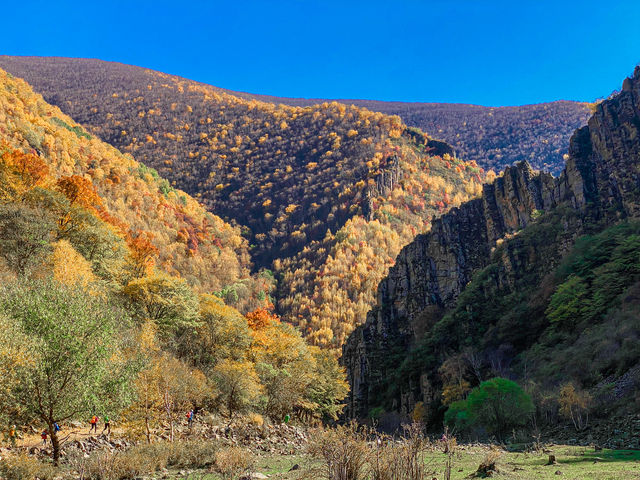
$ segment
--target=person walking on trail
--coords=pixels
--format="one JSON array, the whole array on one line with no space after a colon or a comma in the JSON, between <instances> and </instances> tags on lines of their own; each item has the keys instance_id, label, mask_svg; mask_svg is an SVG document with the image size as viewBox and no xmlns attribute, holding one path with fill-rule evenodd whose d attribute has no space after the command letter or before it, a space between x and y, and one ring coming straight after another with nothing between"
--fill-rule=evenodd
<instances>
[{"instance_id":1,"label":"person walking on trail","mask_svg":"<svg viewBox=\"0 0 640 480\"><path fill-rule=\"evenodd\" d=\"M98 417L94 415L91 419L90 422L91 425L89 433L93 432L94 430L97 435L97 429Z\"/></svg>"},{"instance_id":2,"label":"person walking on trail","mask_svg":"<svg viewBox=\"0 0 640 480\"><path fill-rule=\"evenodd\" d=\"M57 433L61 431L61 427L59 426L57 422L54 422L54 431Z\"/></svg>"},{"instance_id":3,"label":"person walking on trail","mask_svg":"<svg viewBox=\"0 0 640 480\"><path fill-rule=\"evenodd\" d=\"M107 435L110 435L111 431L110 426L110 419L108 415L107 414L104 418L104 428L102 432L104 434L105 431L107 431Z\"/></svg>"},{"instance_id":4,"label":"person walking on trail","mask_svg":"<svg viewBox=\"0 0 640 480\"><path fill-rule=\"evenodd\" d=\"M189 428L193 427L192 426L194 414L194 412L195 411L191 410L186 414L187 419Z\"/></svg>"},{"instance_id":5,"label":"person walking on trail","mask_svg":"<svg viewBox=\"0 0 640 480\"><path fill-rule=\"evenodd\" d=\"M16 448L17 432L16 425L12 425L9 431L9 440L12 448Z\"/></svg>"},{"instance_id":6,"label":"person walking on trail","mask_svg":"<svg viewBox=\"0 0 640 480\"><path fill-rule=\"evenodd\" d=\"M41 434L42 444L45 445L47 444L48 433L46 429L44 430L43 430Z\"/></svg>"}]
</instances>

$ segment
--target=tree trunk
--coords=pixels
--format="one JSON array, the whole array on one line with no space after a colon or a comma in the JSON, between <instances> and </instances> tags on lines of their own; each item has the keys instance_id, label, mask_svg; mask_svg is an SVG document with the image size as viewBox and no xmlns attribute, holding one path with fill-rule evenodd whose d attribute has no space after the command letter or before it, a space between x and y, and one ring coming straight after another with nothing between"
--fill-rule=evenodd
<instances>
[{"instance_id":1,"label":"tree trunk","mask_svg":"<svg viewBox=\"0 0 640 480\"><path fill-rule=\"evenodd\" d=\"M52 423L48 427L51 440L53 453L53 462L56 467L59 465L60 451L60 445L57 433Z\"/></svg>"},{"instance_id":2,"label":"tree trunk","mask_svg":"<svg viewBox=\"0 0 640 480\"><path fill-rule=\"evenodd\" d=\"M151 442L150 430L149 423L149 419L148 415L145 415L145 427L147 442L149 445Z\"/></svg>"}]
</instances>

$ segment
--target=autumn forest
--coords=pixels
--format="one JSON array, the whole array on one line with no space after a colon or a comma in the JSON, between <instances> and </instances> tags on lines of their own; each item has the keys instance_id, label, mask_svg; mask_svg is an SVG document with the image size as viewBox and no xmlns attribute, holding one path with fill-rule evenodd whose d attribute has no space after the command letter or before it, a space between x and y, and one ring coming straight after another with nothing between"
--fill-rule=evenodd
<instances>
[{"instance_id":1,"label":"autumn forest","mask_svg":"<svg viewBox=\"0 0 640 480\"><path fill-rule=\"evenodd\" d=\"M516 107L288 98L236 92L153 70L111 62L76 58L0 56L0 473L0 478L123 480L163 474L164 478L255 479L258 468L280 479L306 478L310 471L332 480L452 478L452 465L463 457L457 442L486 442L484 466L507 452L547 453L541 441L640 449L635 434L613 439L613 419L635 433L640 379L638 360L640 278L638 184L640 68L610 97L593 103L562 101Z\"/></svg>"}]
</instances>

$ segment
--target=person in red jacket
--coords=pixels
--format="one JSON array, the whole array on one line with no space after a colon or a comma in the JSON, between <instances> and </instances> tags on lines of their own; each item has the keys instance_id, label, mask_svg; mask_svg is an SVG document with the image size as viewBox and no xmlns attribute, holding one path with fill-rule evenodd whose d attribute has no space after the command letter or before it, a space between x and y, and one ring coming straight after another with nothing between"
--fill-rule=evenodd
<instances>
[{"instance_id":1,"label":"person in red jacket","mask_svg":"<svg viewBox=\"0 0 640 480\"><path fill-rule=\"evenodd\" d=\"M186 415L187 420L189 428L191 428L193 423L194 411L192 410L190 410Z\"/></svg>"},{"instance_id":2,"label":"person in red jacket","mask_svg":"<svg viewBox=\"0 0 640 480\"><path fill-rule=\"evenodd\" d=\"M97 432L98 417L94 415L91 419L90 421L90 425L91 425L89 433L90 433L93 431Z\"/></svg>"}]
</instances>

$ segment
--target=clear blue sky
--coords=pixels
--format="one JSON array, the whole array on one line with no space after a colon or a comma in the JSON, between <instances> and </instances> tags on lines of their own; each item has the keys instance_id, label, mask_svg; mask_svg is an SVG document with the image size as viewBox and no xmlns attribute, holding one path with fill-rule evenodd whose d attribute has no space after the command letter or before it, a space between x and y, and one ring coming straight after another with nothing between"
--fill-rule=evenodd
<instances>
[{"instance_id":1,"label":"clear blue sky","mask_svg":"<svg viewBox=\"0 0 640 480\"><path fill-rule=\"evenodd\" d=\"M640 0L563 1L558 0L358 1L272 0L260 1L118 1L82 2L13 0L4 4L0 49L2 54L83 57L97 58L142 66L235 90L280 96L472 103L486 105L515 105L565 99L589 101L612 93L640 60Z\"/></svg>"}]
</instances>

